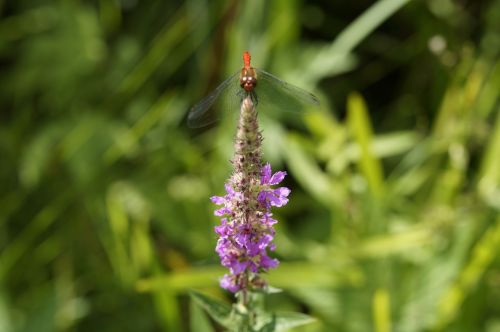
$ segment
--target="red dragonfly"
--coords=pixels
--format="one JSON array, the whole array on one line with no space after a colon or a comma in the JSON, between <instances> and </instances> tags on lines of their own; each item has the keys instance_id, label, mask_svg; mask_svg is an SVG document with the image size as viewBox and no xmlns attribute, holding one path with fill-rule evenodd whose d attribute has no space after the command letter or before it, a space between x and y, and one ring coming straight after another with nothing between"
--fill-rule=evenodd
<instances>
[{"instance_id":1,"label":"red dragonfly","mask_svg":"<svg viewBox=\"0 0 500 332\"><path fill-rule=\"evenodd\" d=\"M242 100L246 97L250 96L260 111L281 112L300 112L308 106L315 105L319 105L318 99L312 94L304 90L283 81L271 74L261 69L253 68L250 63L251 57L249 52L245 51L243 54L243 65L242 69L231 76L223 82L211 93L191 108L188 117L188 125L193 128L203 127L217 121L224 112L238 110ZM223 112L217 113L216 108Z\"/></svg>"}]
</instances>

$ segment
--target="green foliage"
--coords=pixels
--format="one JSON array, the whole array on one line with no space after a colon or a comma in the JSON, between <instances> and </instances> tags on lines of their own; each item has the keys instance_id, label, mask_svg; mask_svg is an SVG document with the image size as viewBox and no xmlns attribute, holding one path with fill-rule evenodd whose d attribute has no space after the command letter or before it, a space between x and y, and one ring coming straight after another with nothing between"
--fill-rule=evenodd
<instances>
[{"instance_id":1,"label":"green foliage","mask_svg":"<svg viewBox=\"0 0 500 332\"><path fill-rule=\"evenodd\" d=\"M253 315L245 308L240 308L240 304L230 305L212 297L196 291L191 291L190 295L194 302L196 303L208 313L212 319L230 331L250 331L263 332L284 331L300 326L314 322L313 318L307 315L301 313L287 312L282 312L270 313L260 310L263 308L256 308L255 315L258 316L252 319L247 316ZM249 296L260 298L256 301L262 300L263 294L253 294ZM249 319L255 321L253 329L248 323Z\"/></svg>"},{"instance_id":2,"label":"green foliage","mask_svg":"<svg viewBox=\"0 0 500 332\"><path fill-rule=\"evenodd\" d=\"M229 328L231 325L231 305L230 305L219 300L217 300L202 293L194 291L191 291L190 295L194 302L195 302L201 307L206 310L215 321L224 326Z\"/></svg>"},{"instance_id":3,"label":"green foliage","mask_svg":"<svg viewBox=\"0 0 500 332\"><path fill-rule=\"evenodd\" d=\"M193 131L184 125L188 108L241 66L241 51L251 50L254 64L293 84L314 92L321 99L321 109L299 116L274 117L261 114L266 160L289 173L290 204L280 213L276 241L280 266L265 278L284 292L268 296L267 330L315 317L315 323L291 328L295 331L482 331L499 332L500 164L500 17L500 1L384 0L373 2L263 0L241 1L46 1L0 1L0 331L216 331L218 325L192 303L187 290L196 288L233 302L217 285L224 272L214 251L216 219L208 196L222 194L224 180L229 176L234 130L229 120L216 127ZM195 294L196 301L212 308L213 301ZM229 311L229 303L219 307Z\"/></svg>"}]
</instances>

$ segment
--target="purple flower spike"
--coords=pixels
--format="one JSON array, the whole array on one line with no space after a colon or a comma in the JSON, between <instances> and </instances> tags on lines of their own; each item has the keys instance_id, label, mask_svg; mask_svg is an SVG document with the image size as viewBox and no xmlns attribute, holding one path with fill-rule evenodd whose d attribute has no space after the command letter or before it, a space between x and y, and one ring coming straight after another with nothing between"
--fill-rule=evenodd
<instances>
[{"instance_id":1,"label":"purple flower spike","mask_svg":"<svg viewBox=\"0 0 500 332\"><path fill-rule=\"evenodd\" d=\"M273 241L275 233L273 226L278 221L272 218L271 207L280 207L286 205L291 190L285 187L272 188L277 184L281 183L286 176L286 172L277 172L273 174L269 162L262 167L261 154L261 144L262 138L258 128L256 111L250 96L242 101L239 125L235 145L235 155L232 162L234 167L234 171L230 179L225 185L226 195L210 197L213 203L220 206L215 212L215 216L225 216L221 220L221 224L215 227L215 231L218 236L216 251L219 255L222 265L228 268L230 273L225 275L220 281L220 286L234 293L236 292L265 287L265 282L259 277L260 273L266 272L271 268L276 268L280 261L268 256L267 250L276 250Z\"/></svg>"}]
</instances>

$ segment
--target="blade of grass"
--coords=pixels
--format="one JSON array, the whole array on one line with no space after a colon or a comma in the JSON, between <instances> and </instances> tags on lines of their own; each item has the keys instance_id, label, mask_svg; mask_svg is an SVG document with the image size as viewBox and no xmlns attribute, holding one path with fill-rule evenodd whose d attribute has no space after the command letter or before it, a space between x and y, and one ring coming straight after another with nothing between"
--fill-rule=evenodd
<instances>
[{"instance_id":1,"label":"blade of grass","mask_svg":"<svg viewBox=\"0 0 500 332\"><path fill-rule=\"evenodd\" d=\"M354 138L360 147L361 155L358 165L360 169L367 181L371 192L374 197L379 198L383 195L384 189L383 180L384 178L381 164L372 151L373 143L373 137L372 128L365 103L360 94L354 93L348 97L348 125Z\"/></svg>"},{"instance_id":2,"label":"blade of grass","mask_svg":"<svg viewBox=\"0 0 500 332\"><path fill-rule=\"evenodd\" d=\"M310 62L309 67L303 68L303 75L307 75L306 81L311 81L315 82L324 77L330 75L331 71L337 68L338 64L343 62L357 45L393 14L407 4L411 0L380 0L374 4L342 31L330 45L319 51L316 55Z\"/></svg>"}]
</instances>

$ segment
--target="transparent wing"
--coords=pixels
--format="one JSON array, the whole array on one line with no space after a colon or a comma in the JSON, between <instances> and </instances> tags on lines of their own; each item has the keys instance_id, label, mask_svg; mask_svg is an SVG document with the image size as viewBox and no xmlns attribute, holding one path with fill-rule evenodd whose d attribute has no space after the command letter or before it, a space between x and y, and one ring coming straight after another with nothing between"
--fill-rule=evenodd
<instances>
[{"instance_id":1,"label":"transparent wing","mask_svg":"<svg viewBox=\"0 0 500 332\"><path fill-rule=\"evenodd\" d=\"M234 112L238 112L239 102L240 98L237 93L241 90L239 83L239 71L238 71L220 84L216 89L203 99L192 107L189 112L187 122L189 127L193 128L197 128L205 126L217 121L221 116L222 114L232 110Z\"/></svg>"},{"instance_id":2,"label":"transparent wing","mask_svg":"<svg viewBox=\"0 0 500 332\"><path fill-rule=\"evenodd\" d=\"M311 106L319 106L319 101L316 96L300 88L290 84L265 71L260 69L256 69L257 73L257 85L255 89L258 101L259 112L268 112L272 115L277 115L288 112L304 112L311 108Z\"/></svg>"}]
</instances>

